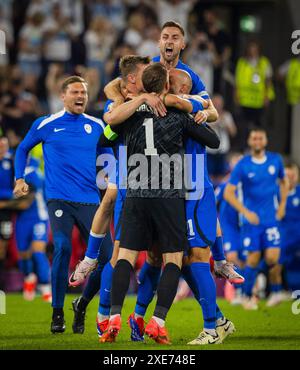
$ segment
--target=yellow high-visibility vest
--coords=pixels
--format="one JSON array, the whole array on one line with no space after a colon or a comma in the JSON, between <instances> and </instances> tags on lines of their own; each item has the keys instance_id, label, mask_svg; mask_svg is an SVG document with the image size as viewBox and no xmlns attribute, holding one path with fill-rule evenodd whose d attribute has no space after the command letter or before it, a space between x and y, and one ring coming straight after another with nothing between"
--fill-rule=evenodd
<instances>
[{"instance_id":1,"label":"yellow high-visibility vest","mask_svg":"<svg viewBox=\"0 0 300 370\"><path fill-rule=\"evenodd\" d=\"M298 104L300 101L300 60L296 58L292 58L290 62L287 75L286 77L286 81L287 99L289 104L294 105Z\"/></svg>"},{"instance_id":2,"label":"yellow high-visibility vest","mask_svg":"<svg viewBox=\"0 0 300 370\"><path fill-rule=\"evenodd\" d=\"M42 143L39 143L32 149L30 153L32 157L33 157L39 160L40 165L39 166L39 167L43 174L44 172L44 163L43 154Z\"/></svg>"},{"instance_id":3,"label":"yellow high-visibility vest","mask_svg":"<svg viewBox=\"0 0 300 370\"><path fill-rule=\"evenodd\" d=\"M270 65L269 61L265 56L260 57L258 64L255 67L248 62L246 58L239 58L236 69L236 84L238 100L241 107L254 108L256 109L263 108L264 104L265 96L268 96L269 100L273 100L275 97L275 92L273 86L267 87L266 85L267 71Z\"/></svg>"}]
</instances>

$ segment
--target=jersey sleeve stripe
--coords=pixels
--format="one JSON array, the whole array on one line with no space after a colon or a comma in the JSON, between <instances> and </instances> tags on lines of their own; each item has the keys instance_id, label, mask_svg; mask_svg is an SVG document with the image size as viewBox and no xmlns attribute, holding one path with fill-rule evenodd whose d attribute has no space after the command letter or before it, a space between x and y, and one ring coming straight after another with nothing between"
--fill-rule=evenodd
<instances>
[{"instance_id":1,"label":"jersey sleeve stripe","mask_svg":"<svg viewBox=\"0 0 300 370\"><path fill-rule=\"evenodd\" d=\"M47 118L41 121L38 127L37 128L38 131L40 129L50 122L52 122L52 121L57 119L61 117L65 114L65 110L61 110L63 111L60 111L54 114L52 114Z\"/></svg>"},{"instance_id":2,"label":"jersey sleeve stripe","mask_svg":"<svg viewBox=\"0 0 300 370\"><path fill-rule=\"evenodd\" d=\"M105 127L105 126L102 120L95 117L87 114L85 113L83 113L84 117L86 117L86 118L91 120L99 124L103 129L104 131Z\"/></svg>"}]
</instances>

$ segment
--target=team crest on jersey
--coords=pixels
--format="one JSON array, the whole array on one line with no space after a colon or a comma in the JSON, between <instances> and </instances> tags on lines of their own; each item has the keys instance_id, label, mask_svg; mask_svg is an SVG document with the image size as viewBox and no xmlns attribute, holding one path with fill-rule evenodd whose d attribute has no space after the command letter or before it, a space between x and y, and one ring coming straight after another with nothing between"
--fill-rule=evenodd
<instances>
[{"instance_id":1,"label":"team crest on jersey","mask_svg":"<svg viewBox=\"0 0 300 370\"><path fill-rule=\"evenodd\" d=\"M292 202L294 204L292 205L296 207L299 206L300 202L300 199L296 197L297 198L294 198Z\"/></svg>"},{"instance_id":2,"label":"team crest on jersey","mask_svg":"<svg viewBox=\"0 0 300 370\"><path fill-rule=\"evenodd\" d=\"M63 213L64 212L60 209L59 209L55 211L55 216L59 218L62 217Z\"/></svg>"},{"instance_id":3,"label":"team crest on jersey","mask_svg":"<svg viewBox=\"0 0 300 370\"><path fill-rule=\"evenodd\" d=\"M245 237L247 238L244 238L243 243L244 247L249 247L251 242L251 239L249 237Z\"/></svg>"},{"instance_id":4,"label":"team crest on jersey","mask_svg":"<svg viewBox=\"0 0 300 370\"><path fill-rule=\"evenodd\" d=\"M89 124L85 124L84 127L85 130L89 135L92 131L92 126Z\"/></svg>"},{"instance_id":5,"label":"team crest on jersey","mask_svg":"<svg viewBox=\"0 0 300 370\"><path fill-rule=\"evenodd\" d=\"M2 166L4 170L10 170L11 166L11 163L8 161L3 161Z\"/></svg>"},{"instance_id":6,"label":"team crest on jersey","mask_svg":"<svg viewBox=\"0 0 300 370\"><path fill-rule=\"evenodd\" d=\"M276 171L276 169L274 165L270 165L268 168L268 171L270 175L274 175Z\"/></svg>"}]
</instances>

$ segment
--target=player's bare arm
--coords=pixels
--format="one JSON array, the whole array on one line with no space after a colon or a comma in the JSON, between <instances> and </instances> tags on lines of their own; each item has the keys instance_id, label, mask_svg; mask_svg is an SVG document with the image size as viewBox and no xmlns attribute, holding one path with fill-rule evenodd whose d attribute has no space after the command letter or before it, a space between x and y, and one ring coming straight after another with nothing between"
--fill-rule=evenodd
<instances>
[{"instance_id":1,"label":"player's bare arm","mask_svg":"<svg viewBox=\"0 0 300 370\"><path fill-rule=\"evenodd\" d=\"M197 123L210 122L215 122L219 117L219 115L210 98L208 101L207 99L208 105L208 107L202 111L198 111L194 118Z\"/></svg>"},{"instance_id":2,"label":"player's bare arm","mask_svg":"<svg viewBox=\"0 0 300 370\"><path fill-rule=\"evenodd\" d=\"M117 77L106 85L104 88L104 92L107 98L108 99L113 100L115 104L115 106L117 106L123 103L124 103L124 96L122 95L121 84L121 78Z\"/></svg>"},{"instance_id":3,"label":"player's bare arm","mask_svg":"<svg viewBox=\"0 0 300 370\"><path fill-rule=\"evenodd\" d=\"M276 217L279 221L283 219L285 217L286 205L288 195L289 191L289 182L287 177L286 177L281 180L279 185L280 187L280 202L277 211Z\"/></svg>"},{"instance_id":4,"label":"player's bare arm","mask_svg":"<svg viewBox=\"0 0 300 370\"><path fill-rule=\"evenodd\" d=\"M164 104L168 107L172 107L187 113L191 113L193 109L192 103L188 100L186 99L173 94L167 94L162 97Z\"/></svg>"},{"instance_id":5,"label":"player's bare arm","mask_svg":"<svg viewBox=\"0 0 300 370\"><path fill-rule=\"evenodd\" d=\"M236 196L235 193L237 187L235 185L228 183L224 191L224 199L234 207L239 213L243 214L246 219L252 224L254 225L258 225L260 221L259 218L256 213L249 210L242 204Z\"/></svg>"}]
</instances>

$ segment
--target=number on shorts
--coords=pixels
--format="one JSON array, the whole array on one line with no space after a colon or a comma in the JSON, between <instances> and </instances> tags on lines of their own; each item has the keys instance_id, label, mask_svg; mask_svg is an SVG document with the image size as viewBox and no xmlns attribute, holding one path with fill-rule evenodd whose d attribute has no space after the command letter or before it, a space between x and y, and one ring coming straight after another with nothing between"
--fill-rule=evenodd
<instances>
[{"instance_id":1,"label":"number on shorts","mask_svg":"<svg viewBox=\"0 0 300 370\"><path fill-rule=\"evenodd\" d=\"M194 231L192 219L189 219L187 222L188 226L188 230L189 236L195 236L195 232Z\"/></svg>"}]
</instances>

